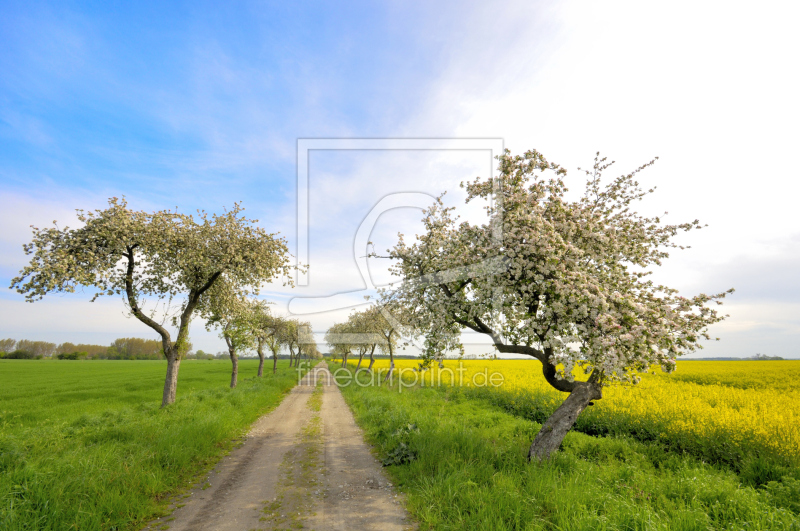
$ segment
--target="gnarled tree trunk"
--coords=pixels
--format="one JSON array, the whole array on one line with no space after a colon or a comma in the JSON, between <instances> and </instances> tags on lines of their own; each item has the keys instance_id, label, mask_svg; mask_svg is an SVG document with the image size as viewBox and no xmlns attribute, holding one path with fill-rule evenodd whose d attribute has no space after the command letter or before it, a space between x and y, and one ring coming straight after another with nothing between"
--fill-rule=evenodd
<instances>
[{"instance_id":1,"label":"gnarled tree trunk","mask_svg":"<svg viewBox=\"0 0 800 531\"><path fill-rule=\"evenodd\" d=\"M386 376L383 381L385 382L389 380L391 377L393 373L394 366L394 362L393 359L390 359L390 366L389 371L388 371Z\"/></svg>"},{"instance_id":2,"label":"gnarled tree trunk","mask_svg":"<svg viewBox=\"0 0 800 531\"><path fill-rule=\"evenodd\" d=\"M134 287L135 251L136 246L127 246L127 251L124 255L127 259L127 264L125 280L126 297L132 314L139 320L157 332L161 337L163 350L168 362L167 371L162 399L162 408L169 404L174 403L176 397L178 373L181 360L188 337L189 324L193 313L201 297L216 281L222 273L221 271L213 273L202 287L190 290L186 306L181 314L176 343L171 342L169 332L142 311L139 305Z\"/></svg>"},{"instance_id":3,"label":"gnarled tree trunk","mask_svg":"<svg viewBox=\"0 0 800 531\"><path fill-rule=\"evenodd\" d=\"M273 353L273 374L276 374L277 370L277 367L278 357L277 353Z\"/></svg>"},{"instance_id":4,"label":"gnarled tree trunk","mask_svg":"<svg viewBox=\"0 0 800 531\"><path fill-rule=\"evenodd\" d=\"M386 382L390 379L393 372L394 367L393 350L390 342L389 344L390 366L389 370L384 380L382 381Z\"/></svg>"},{"instance_id":5,"label":"gnarled tree trunk","mask_svg":"<svg viewBox=\"0 0 800 531\"><path fill-rule=\"evenodd\" d=\"M580 382L561 405L545 422L531 445L528 456L529 460L535 459L540 460L546 459L559 448L568 431L572 428L578 416L587 406L591 405L593 400L602 399L602 388L600 384L591 382Z\"/></svg>"},{"instance_id":6,"label":"gnarled tree trunk","mask_svg":"<svg viewBox=\"0 0 800 531\"><path fill-rule=\"evenodd\" d=\"M546 348L542 351L529 346L519 345L505 345L496 335L491 333L498 352L524 354L537 358L542 364L542 372L545 379L552 387L560 391L570 393L568 397L551 416L547 419L533 441L529 450L529 459L548 459L552 453L558 449L567 433L572 428L580 413L595 400L602 399L602 373L596 367L586 382L570 381L559 378L556 365L551 362L553 358L553 352L552 348Z\"/></svg>"},{"instance_id":7,"label":"gnarled tree trunk","mask_svg":"<svg viewBox=\"0 0 800 531\"><path fill-rule=\"evenodd\" d=\"M389 352L390 360L390 367L385 379L382 381L387 382L391 377L394 369L393 349L392 342L392 338L393 334L397 334L394 328L390 328L388 334L383 334L386 340L386 344L388 348Z\"/></svg>"}]
</instances>

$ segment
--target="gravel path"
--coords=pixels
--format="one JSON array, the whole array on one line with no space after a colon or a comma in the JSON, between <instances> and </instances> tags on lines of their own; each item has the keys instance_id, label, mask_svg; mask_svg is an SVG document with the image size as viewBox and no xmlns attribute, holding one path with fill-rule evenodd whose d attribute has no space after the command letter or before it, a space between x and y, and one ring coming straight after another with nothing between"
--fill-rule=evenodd
<instances>
[{"instance_id":1,"label":"gravel path","mask_svg":"<svg viewBox=\"0 0 800 531\"><path fill-rule=\"evenodd\" d=\"M172 514L152 522L146 529L169 529L173 531L241 531L277 529L352 530L403 530L413 528L400 497L386 478L380 465L373 456L337 386L332 384L325 362L317 365L275 410L259 419L253 426L244 443L227 455L212 472L176 504Z\"/></svg>"}]
</instances>

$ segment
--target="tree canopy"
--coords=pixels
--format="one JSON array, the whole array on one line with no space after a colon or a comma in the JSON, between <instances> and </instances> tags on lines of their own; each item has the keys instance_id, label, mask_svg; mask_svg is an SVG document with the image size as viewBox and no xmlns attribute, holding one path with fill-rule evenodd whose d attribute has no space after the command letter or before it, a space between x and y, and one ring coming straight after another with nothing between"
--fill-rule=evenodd
<instances>
[{"instance_id":1,"label":"tree canopy","mask_svg":"<svg viewBox=\"0 0 800 531\"><path fill-rule=\"evenodd\" d=\"M199 308L200 312L206 320L206 327L209 331L213 328L218 328L220 337L225 341L232 364L232 371L230 387L235 388L238 381L238 355L240 351L256 346L256 340L254 321L254 302L248 299L244 293L238 291L223 277L211 287Z\"/></svg>"},{"instance_id":2,"label":"tree canopy","mask_svg":"<svg viewBox=\"0 0 800 531\"><path fill-rule=\"evenodd\" d=\"M252 320L253 333L256 341L256 346L259 359L258 377L263 376L263 370L264 356L263 347L267 346L273 354L273 374L277 373L277 362L279 351L288 341L288 323L286 319L281 317L272 315L268 305L265 301L254 301L251 314Z\"/></svg>"}]
</instances>

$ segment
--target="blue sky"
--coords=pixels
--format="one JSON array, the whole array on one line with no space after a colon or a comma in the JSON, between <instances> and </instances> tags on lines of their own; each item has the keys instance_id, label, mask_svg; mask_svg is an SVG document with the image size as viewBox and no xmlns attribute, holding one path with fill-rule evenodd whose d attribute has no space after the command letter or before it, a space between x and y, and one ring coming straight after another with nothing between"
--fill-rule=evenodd
<instances>
[{"instance_id":1,"label":"blue sky","mask_svg":"<svg viewBox=\"0 0 800 531\"><path fill-rule=\"evenodd\" d=\"M646 212L669 211L672 222L699 218L710 226L683 241L693 248L677 255L657 274L659 279L689 293L738 289L725 308L732 317L711 331L723 339L700 353L709 356L768 354L797 357L800 334L800 224L795 213L800 180L793 155L800 140L800 85L794 64L800 40L792 25L800 12L789 3L676 2L664 7L640 2L416 2L310 3L262 2L216 3L0 2L0 278L5 286L26 262L20 246L29 239L29 224L69 223L75 208L102 208L108 197L125 195L135 208L219 211L239 200L263 226L296 242L296 148L298 138L500 138L514 153L535 147L571 170L589 164L597 149L617 160L621 172L659 155L661 161L642 178L659 192L641 205ZM361 220L382 197L397 192L448 193L452 205L459 202L458 182L486 174L491 162L482 152L321 152L310 155L309 233L312 281L294 295L319 296L364 289L353 255L353 236ZM150 329L125 317L117 299L89 304L87 294L51 297L30 306L6 288L0 292L0 334L4 337L107 343L120 336L151 337ZM380 248L391 245L398 230L413 234L419 211L404 210L383 215L373 231ZM198 322L192 332L196 347L221 351L222 343ZM347 311L309 317L320 332ZM284 311L290 292L271 286L267 291ZM377 278L387 279L383 264L373 264Z\"/></svg>"},{"instance_id":2,"label":"blue sky","mask_svg":"<svg viewBox=\"0 0 800 531\"><path fill-rule=\"evenodd\" d=\"M413 24L414 13L402 13L406 21L392 20L392 10L367 3L333 11L322 6L290 7L285 2L242 4L237 8L194 2L185 4L147 3L37 5L26 3L4 5L0 62L3 112L2 139L3 176L7 186L23 190L56 184L93 194L105 189L122 189L145 200L170 203L179 195L182 207L216 205L220 188L238 197L262 189L259 201L283 203L274 191L289 194L285 176L293 171L294 140L300 136L381 135L389 134L394 115L415 104L405 87L422 85L436 61L403 37L405 24ZM388 100L398 102L390 107L381 104Z\"/></svg>"}]
</instances>

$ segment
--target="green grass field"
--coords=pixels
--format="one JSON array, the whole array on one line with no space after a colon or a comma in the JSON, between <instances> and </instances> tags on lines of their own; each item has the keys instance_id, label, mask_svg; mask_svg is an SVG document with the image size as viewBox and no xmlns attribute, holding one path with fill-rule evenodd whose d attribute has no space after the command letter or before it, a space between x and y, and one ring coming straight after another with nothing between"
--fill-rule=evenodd
<instances>
[{"instance_id":1,"label":"green grass field","mask_svg":"<svg viewBox=\"0 0 800 531\"><path fill-rule=\"evenodd\" d=\"M257 361L241 360L238 388L229 390L230 362L226 360L187 360L181 363L176 404L160 409L166 361L45 361L1 360L0 365L0 530L95 530L135 529L161 512L169 495L189 486L197 474L207 469L232 446L254 420L276 406L297 381L297 372L280 361L278 375L271 375L271 363L263 378L256 378Z\"/></svg>"},{"instance_id":2,"label":"green grass field","mask_svg":"<svg viewBox=\"0 0 800 531\"><path fill-rule=\"evenodd\" d=\"M659 441L637 439L635 425L626 436L621 429L604 438L571 431L555 458L544 463L527 463L527 449L541 424L526 418L534 404L520 408L525 417L484 395L455 387L411 387L398 392L397 387L362 387L353 385L341 388L368 440L376 446L379 457L386 460L391 477L408 496L408 507L424 529L549 530L736 530L800 530L800 470L756 459L748 467L732 466L726 462L710 462L702 456ZM778 473L777 480L754 485L752 467L765 466L762 476Z\"/></svg>"}]
</instances>

